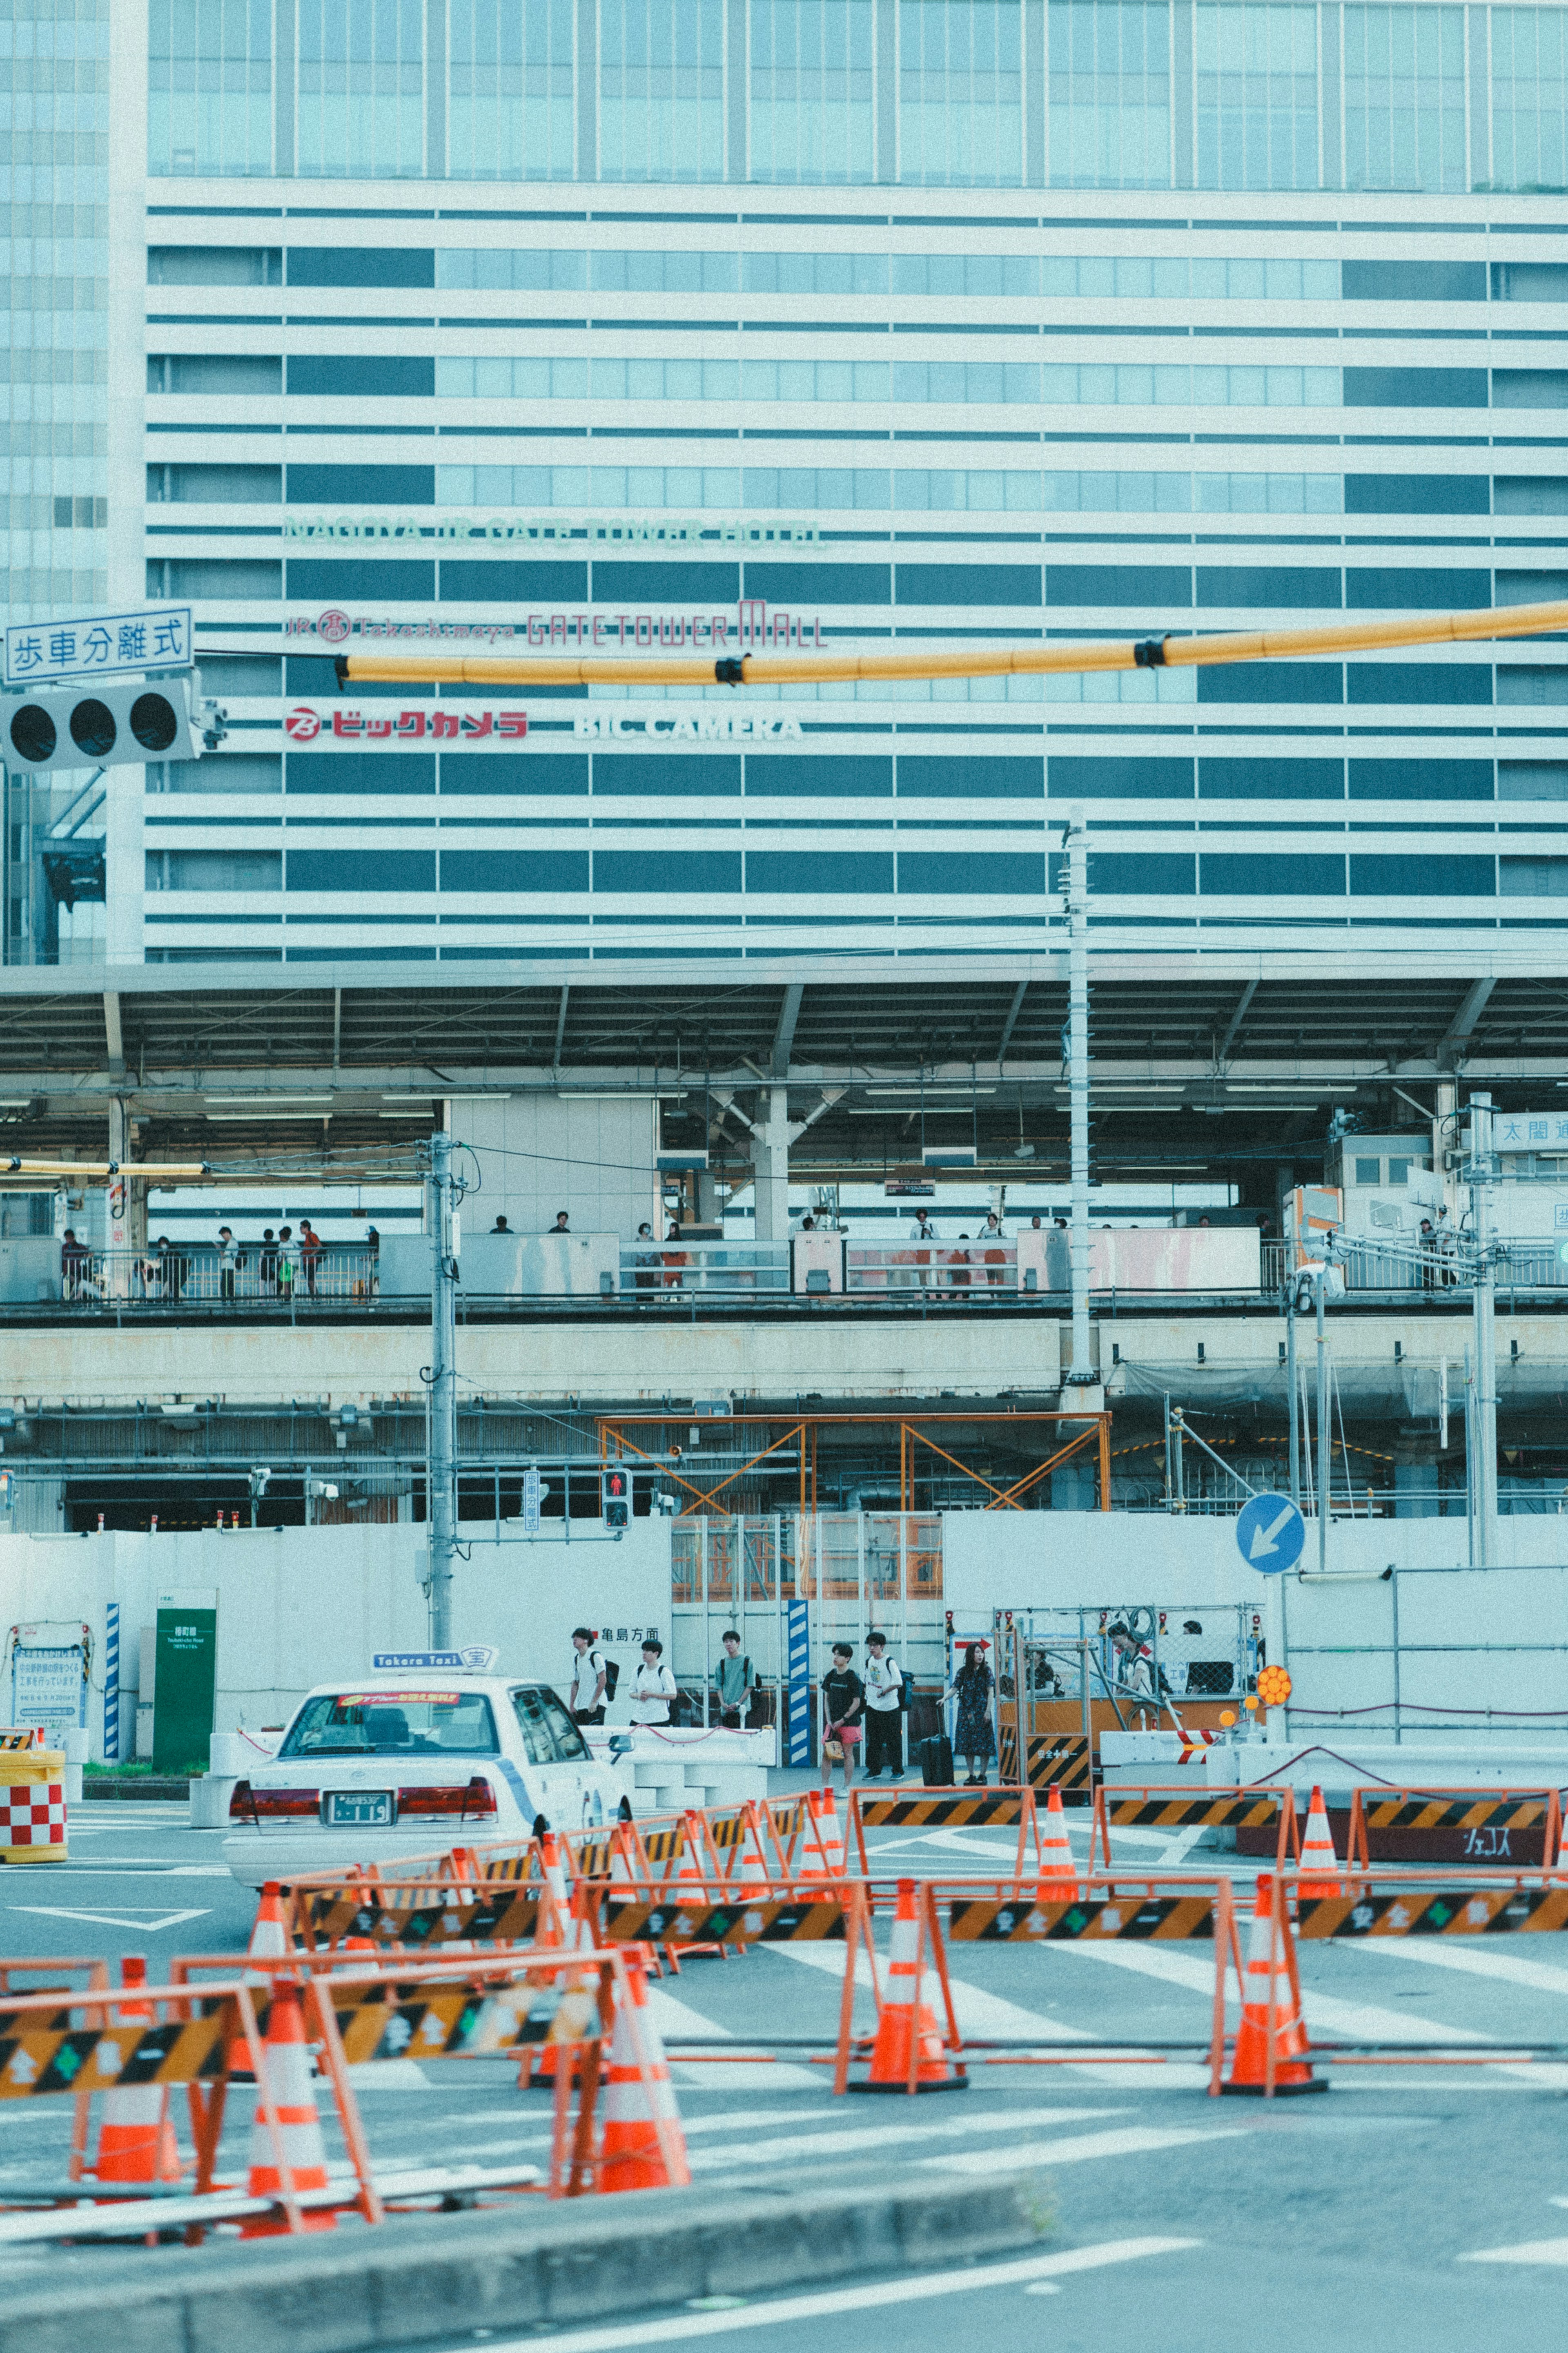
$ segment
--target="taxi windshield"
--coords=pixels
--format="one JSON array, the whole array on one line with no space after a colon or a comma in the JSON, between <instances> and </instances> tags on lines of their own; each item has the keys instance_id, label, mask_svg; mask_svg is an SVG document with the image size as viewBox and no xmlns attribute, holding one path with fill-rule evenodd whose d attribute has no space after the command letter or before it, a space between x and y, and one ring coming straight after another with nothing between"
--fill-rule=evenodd
<instances>
[{"instance_id":1,"label":"taxi windshield","mask_svg":"<svg viewBox=\"0 0 1568 2353\"><path fill-rule=\"evenodd\" d=\"M314 1696L306 1703L278 1753L280 1758L325 1756L421 1757L496 1755L499 1746L489 1701L482 1694L450 1690L362 1689Z\"/></svg>"}]
</instances>

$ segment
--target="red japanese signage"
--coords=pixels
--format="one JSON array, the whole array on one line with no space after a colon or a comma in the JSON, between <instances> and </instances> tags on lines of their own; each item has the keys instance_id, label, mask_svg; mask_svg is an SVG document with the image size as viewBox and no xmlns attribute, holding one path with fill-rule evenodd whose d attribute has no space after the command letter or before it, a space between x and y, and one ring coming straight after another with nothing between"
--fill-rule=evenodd
<instances>
[{"instance_id":1,"label":"red japanese signage","mask_svg":"<svg viewBox=\"0 0 1568 2353\"><path fill-rule=\"evenodd\" d=\"M312 743L326 728L334 739L356 741L408 741L425 738L468 743L485 738L522 739L528 733L528 713L522 710L464 712L409 708L394 714L369 714L352 708L335 707L324 713L307 704L297 704L284 715L284 732L294 743Z\"/></svg>"}]
</instances>

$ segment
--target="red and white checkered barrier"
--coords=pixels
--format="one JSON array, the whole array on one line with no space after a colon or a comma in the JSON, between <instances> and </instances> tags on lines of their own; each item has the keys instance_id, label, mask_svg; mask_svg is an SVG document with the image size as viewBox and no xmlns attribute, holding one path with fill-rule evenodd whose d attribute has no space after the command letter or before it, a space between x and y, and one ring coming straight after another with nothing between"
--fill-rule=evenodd
<instances>
[{"instance_id":1,"label":"red and white checkered barrier","mask_svg":"<svg viewBox=\"0 0 1568 2353\"><path fill-rule=\"evenodd\" d=\"M63 1857L67 1847L67 1804L62 1766L60 1778L0 1782L0 1854L11 1861Z\"/></svg>"}]
</instances>

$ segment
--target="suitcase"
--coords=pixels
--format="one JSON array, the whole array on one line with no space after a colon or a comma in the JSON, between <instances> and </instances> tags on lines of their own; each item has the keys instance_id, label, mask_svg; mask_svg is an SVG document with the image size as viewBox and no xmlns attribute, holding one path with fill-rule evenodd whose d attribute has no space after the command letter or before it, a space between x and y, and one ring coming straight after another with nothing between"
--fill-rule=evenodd
<instances>
[{"instance_id":1,"label":"suitcase","mask_svg":"<svg viewBox=\"0 0 1568 2353\"><path fill-rule=\"evenodd\" d=\"M953 1786L953 1759L951 1741L944 1733L939 1733L921 1741L918 1751L924 1786L928 1788L950 1788Z\"/></svg>"}]
</instances>

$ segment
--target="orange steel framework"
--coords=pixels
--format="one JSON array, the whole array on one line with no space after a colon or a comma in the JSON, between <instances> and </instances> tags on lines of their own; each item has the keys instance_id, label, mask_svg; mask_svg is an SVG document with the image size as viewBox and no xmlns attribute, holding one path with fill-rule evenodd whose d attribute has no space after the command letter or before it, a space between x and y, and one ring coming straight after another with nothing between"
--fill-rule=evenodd
<instances>
[{"instance_id":1,"label":"orange steel framework","mask_svg":"<svg viewBox=\"0 0 1568 2353\"><path fill-rule=\"evenodd\" d=\"M798 1508L802 1514L817 1511L817 1442L820 1430L865 1427L898 1431L900 1451L900 1512L914 1512L914 1468L918 1449L926 1449L987 1492L986 1510L1026 1508L1020 1500L1054 1469L1096 1445L1100 1509L1110 1510L1110 1412L1026 1411L910 1415L890 1413L827 1414L796 1417L743 1412L736 1419L773 1433L768 1443L712 1486L699 1487L678 1468L685 1454L652 1451L626 1435L629 1427L647 1432L691 1427L690 1413L597 1418L601 1463L633 1457L654 1467L688 1497L677 1517L693 1516L716 1507L716 1499L728 1488L797 1440ZM1001 1488L926 1433L931 1427L953 1424L1022 1427L1071 1425L1075 1433L1021 1478ZM710 1430L724 1430L726 1421L704 1423Z\"/></svg>"}]
</instances>

